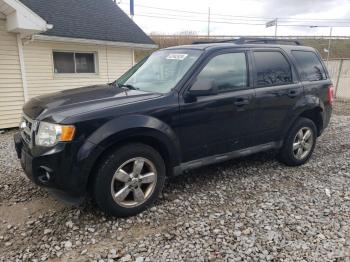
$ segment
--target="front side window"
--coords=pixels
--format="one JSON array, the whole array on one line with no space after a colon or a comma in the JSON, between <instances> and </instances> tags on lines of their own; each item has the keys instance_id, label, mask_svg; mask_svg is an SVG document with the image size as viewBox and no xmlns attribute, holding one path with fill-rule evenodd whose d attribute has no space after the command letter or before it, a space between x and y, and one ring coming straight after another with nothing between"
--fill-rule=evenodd
<instances>
[{"instance_id":1,"label":"front side window","mask_svg":"<svg viewBox=\"0 0 350 262\"><path fill-rule=\"evenodd\" d=\"M89 53L67 52L60 52L54 51L53 54L54 68L54 72L58 74L63 73L69 74L72 73L96 73L96 57L95 53Z\"/></svg>"},{"instance_id":2,"label":"front side window","mask_svg":"<svg viewBox=\"0 0 350 262\"><path fill-rule=\"evenodd\" d=\"M259 87L270 86L292 84L292 71L290 65L284 56L280 52L274 51L254 51L254 56L257 78L257 86Z\"/></svg>"},{"instance_id":3,"label":"front side window","mask_svg":"<svg viewBox=\"0 0 350 262\"><path fill-rule=\"evenodd\" d=\"M171 50L164 50L156 51L140 64L142 65L137 68L133 68L116 81L120 85L130 85L137 89L150 92L166 93L173 89L191 67L195 63L202 53L202 50L180 49L173 49Z\"/></svg>"},{"instance_id":4,"label":"front side window","mask_svg":"<svg viewBox=\"0 0 350 262\"><path fill-rule=\"evenodd\" d=\"M211 59L208 63L202 70L196 78L199 79L214 80L217 85L219 92L223 92L228 91L235 90L243 88L247 86L247 69L246 58L245 53L229 53L225 54L218 55Z\"/></svg>"},{"instance_id":5,"label":"front side window","mask_svg":"<svg viewBox=\"0 0 350 262\"><path fill-rule=\"evenodd\" d=\"M315 81L322 80L326 79L326 76L325 71L319 59L315 53L310 51L292 51L292 54L296 60L300 69L300 77L302 81Z\"/></svg>"}]
</instances>

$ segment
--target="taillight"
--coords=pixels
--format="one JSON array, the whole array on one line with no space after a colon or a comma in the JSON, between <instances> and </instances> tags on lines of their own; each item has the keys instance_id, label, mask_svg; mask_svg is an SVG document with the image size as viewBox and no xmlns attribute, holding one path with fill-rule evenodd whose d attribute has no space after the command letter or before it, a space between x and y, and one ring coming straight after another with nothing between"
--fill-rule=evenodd
<instances>
[{"instance_id":1,"label":"taillight","mask_svg":"<svg viewBox=\"0 0 350 262\"><path fill-rule=\"evenodd\" d=\"M330 85L328 88L328 100L331 105L333 104L334 100L334 90L333 85Z\"/></svg>"}]
</instances>

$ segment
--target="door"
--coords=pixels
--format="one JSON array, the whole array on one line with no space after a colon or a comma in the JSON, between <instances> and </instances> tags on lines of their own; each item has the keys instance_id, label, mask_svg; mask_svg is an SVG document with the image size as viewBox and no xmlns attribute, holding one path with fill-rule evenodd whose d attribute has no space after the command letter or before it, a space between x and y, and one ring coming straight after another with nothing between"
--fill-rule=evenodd
<instances>
[{"instance_id":1,"label":"door","mask_svg":"<svg viewBox=\"0 0 350 262\"><path fill-rule=\"evenodd\" d=\"M256 129L256 144L263 144L268 142L281 140L282 131L284 126L289 120L297 101L303 94L303 89L294 72L292 65L285 55L281 51L275 50L259 50L253 52L254 63L256 96L256 105L257 109L255 117Z\"/></svg>"},{"instance_id":2,"label":"door","mask_svg":"<svg viewBox=\"0 0 350 262\"><path fill-rule=\"evenodd\" d=\"M214 81L218 89L218 95L199 96L189 99L186 95L186 89L180 98L180 119L181 123L180 132L180 140L183 158L183 162L189 161L212 155L220 154L236 150L245 147L246 140L250 137L253 118L253 106L254 91L250 86L248 71L247 54L243 51L241 52L234 52L214 54L204 64L192 78L187 89L190 90L192 84L197 80L205 80Z\"/></svg>"}]
</instances>

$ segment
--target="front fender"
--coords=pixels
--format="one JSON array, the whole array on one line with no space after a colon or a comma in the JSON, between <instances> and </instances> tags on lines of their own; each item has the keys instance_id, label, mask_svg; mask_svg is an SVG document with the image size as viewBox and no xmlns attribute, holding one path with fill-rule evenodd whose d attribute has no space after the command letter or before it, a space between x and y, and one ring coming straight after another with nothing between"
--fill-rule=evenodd
<instances>
[{"instance_id":1,"label":"front fender","mask_svg":"<svg viewBox=\"0 0 350 262\"><path fill-rule=\"evenodd\" d=\"M79 151L78 156L78 162L85 162L85 173L90 171L98 158L104 151L104 150L113 145L126 139L131 139L138 136L149 137L159 142L166 147L170 157L171 165L175 166L179 164L181 160L180 148L180 144L174 131L165 123L154 117L142 115L125 115L109 121L107 122L90 135Z\"/></svg>"}]
</instances>

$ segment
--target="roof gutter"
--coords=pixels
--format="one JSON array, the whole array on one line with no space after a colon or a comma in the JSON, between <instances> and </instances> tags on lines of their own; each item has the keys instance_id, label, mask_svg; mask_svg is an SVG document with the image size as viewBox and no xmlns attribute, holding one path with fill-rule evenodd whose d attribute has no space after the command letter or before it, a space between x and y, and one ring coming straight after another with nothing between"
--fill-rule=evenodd
<instances>
[{"instance_id":1,"label":"roof gutter","mask_svg":"<svg viewBox=\"0 0 350 262\"><path fill-rule=\"evenodd\" d=\"M137 49L153 49L158 48L158 45L154 44L143 44L141 43L123 42L107 41L90 39L78 38L62 37L58 36L38 35L33 35L33 39L37 41L64 42L74 43L85 44L103 45L107 46L126 47L131 47Z\"/></svg>"}]
</instances>

